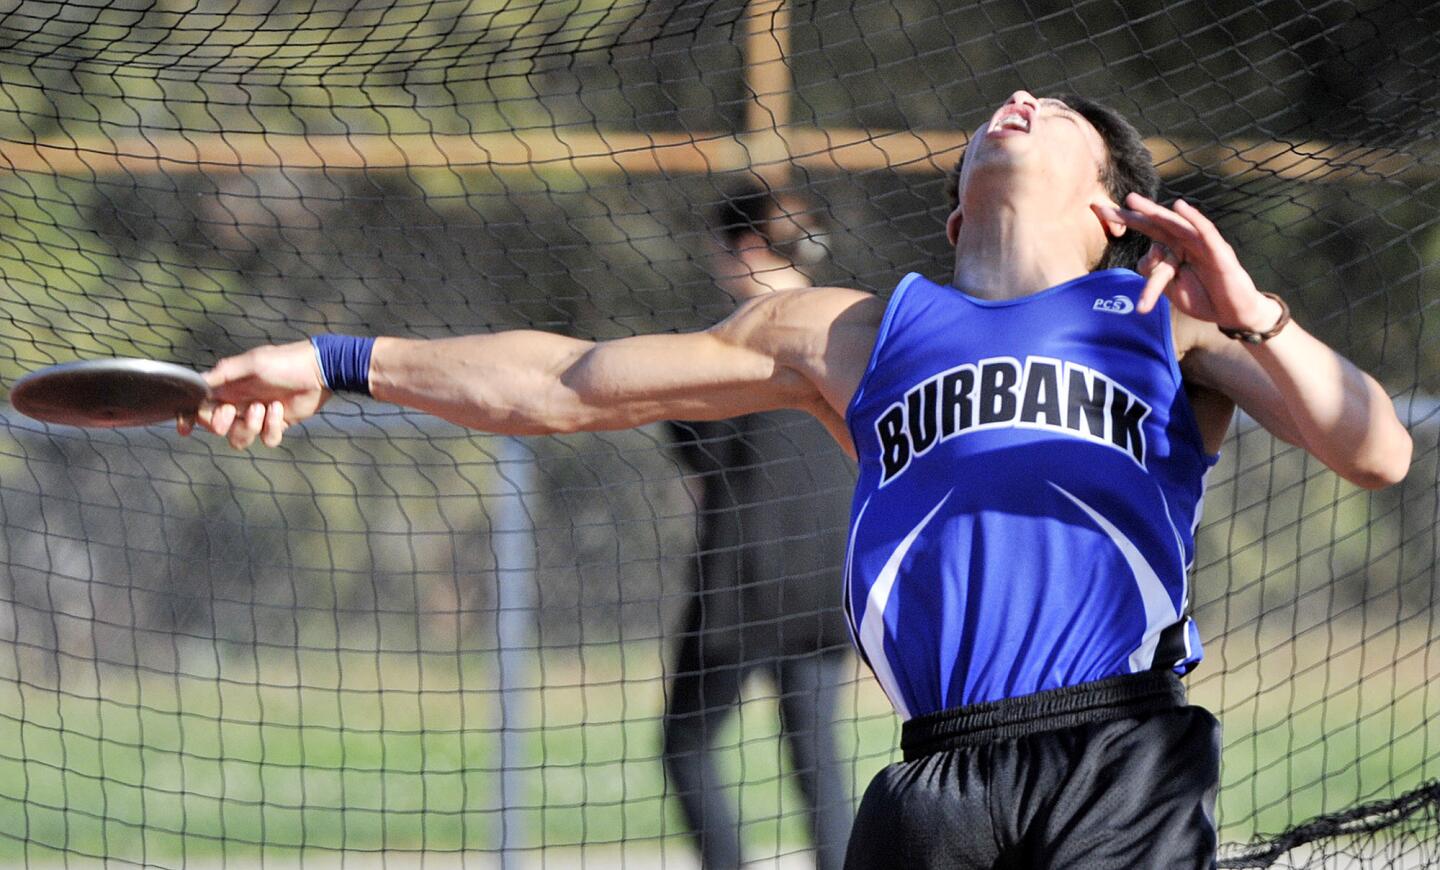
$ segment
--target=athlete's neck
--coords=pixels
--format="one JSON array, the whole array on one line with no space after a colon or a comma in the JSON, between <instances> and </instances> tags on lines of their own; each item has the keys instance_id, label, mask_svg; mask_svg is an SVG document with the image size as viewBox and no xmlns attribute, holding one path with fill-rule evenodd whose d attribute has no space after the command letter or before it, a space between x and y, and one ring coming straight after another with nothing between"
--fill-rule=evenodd
<instances>
[{"instance_id":1,"label":"athlete's neck","mask_svg":"<svg viewBox=\"0 0 1440 870\"><path fill-rule=\"evenodd\" d=\"M953 286L975 297L994 301L1021 298L1087 274L1098 257L1091 249L1082 227L1051 209L1021 209L1012 205L993 206L970 211L960 227L957 239Z\"/></svg>"}]
</instances>

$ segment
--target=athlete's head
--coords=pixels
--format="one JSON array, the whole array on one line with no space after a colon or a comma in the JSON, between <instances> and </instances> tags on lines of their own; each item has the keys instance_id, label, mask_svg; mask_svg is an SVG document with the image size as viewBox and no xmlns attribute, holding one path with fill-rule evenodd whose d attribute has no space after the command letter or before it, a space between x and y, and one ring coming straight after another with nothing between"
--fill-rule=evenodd
<instances>
[{"instance_id":1,"label":"athlete's head","mask_svg":"<svg viewBox=\"0 0 1440 870\"><path fill-rule=\"evenodd\" d=\"M1018 90L975 133L956 166L949 189L952 211L949 228L953 242L967 211L996 204L996 197L1030 196L1063 214L1073 215L1081 231L1090 232L1105 246L1093 268L1134 267L1150 244L1139 232L1104 223L1089 209L1092 203L1106 200L1122 205L1127 194L1135 191L1153 199L1159 191L1159 174L1139 132L1119 113L1094 101L1071 95L1042 99Z\"/></svg>"}]
</instances>

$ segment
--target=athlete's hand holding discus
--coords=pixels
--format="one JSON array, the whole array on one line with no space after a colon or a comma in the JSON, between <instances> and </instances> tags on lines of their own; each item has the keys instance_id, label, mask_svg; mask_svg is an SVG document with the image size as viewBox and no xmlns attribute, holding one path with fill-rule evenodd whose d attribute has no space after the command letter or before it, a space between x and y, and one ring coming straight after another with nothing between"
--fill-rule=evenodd
<instances>
[{"instance_id":1,"label":"athlete's hand holding discus","mask_svg":"<svg viewBox=\"0 0 1440 870\"><path fill-rule=\"evenodd\" d=\"M530 329L429 340L324 335L291 344L259 347L221 361L205 376L213 397L197 414L179 419L179 433L188 435L196 426L227 439L237 449L249 448L257 439L270 448L279 445L287 427L315 415L333 392L357 393L433 415L464 427L502 435L530 435L626 429L665 419L712 420L783 408L807 411L824 423L847 452L854 453L842 415L861 378L886 305L870 293L842 288L809 288L763 294L742 304L734 314L707 330L692 333L643 335L595 342Z\"/></svg>"},{"instance_id":2,"label":"athlete's hand holding discus","mask_svg":"<svg viewBox=\"0 0 1440 870\"><path fill-rule=\"evenodd\" d=\"M189 435L196 425L223 437L236 449L246 449L258 438L268 447L280 445L286 427L314 415L332 395L323 379L316 350L311 341L300 341L283 345L257 348L222 360L204 376L212 391L212 399L204 404L194 416L182 415L176 423L180 435Z\"/></svg>"},{"instance_id":3,"label":"athlete's hand holding discus","mask_svg":"<svg viewBox=\"0 0 1440 870\"><path fill-rule=\"evenodd\" d=\"M1154 242L1136 268L1147 280L1136 308L1142 314L1153 310L1162 292L1171 300L1177 352L1187 381L1227 396L1279 437L1308 450L1347 479L1364 487L1380 487L1402 477L1410 462L1411 440L1394 414L1371 413L1392 404L1382 385L1291 320L1289 309L1278 296L1260 291L1232 248L1212 222L1191 204L1179 199L1169 208L1133 192L1125 199L1126 208L1096 207L1097 215L1143 233Z\"/></svg>"}]
</instances>

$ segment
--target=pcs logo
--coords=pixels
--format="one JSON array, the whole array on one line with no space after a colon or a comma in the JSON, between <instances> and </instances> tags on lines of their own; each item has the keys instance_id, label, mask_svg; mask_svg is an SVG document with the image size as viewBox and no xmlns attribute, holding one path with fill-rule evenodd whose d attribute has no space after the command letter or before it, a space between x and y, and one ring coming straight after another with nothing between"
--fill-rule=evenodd
<instances>
[{"instance_id":1,"label":"pcs logo","mask_svg":"<svg viewBox=\"0 0 1440 870\"><path fill-rule=\"evenodd\" d=\"M1096 298L1091 310L1121 315L1131 314L1135 309L1135 304L1129 297L1122 295L1116 295L1109 298Z\"/></svg>"}]
</instances>

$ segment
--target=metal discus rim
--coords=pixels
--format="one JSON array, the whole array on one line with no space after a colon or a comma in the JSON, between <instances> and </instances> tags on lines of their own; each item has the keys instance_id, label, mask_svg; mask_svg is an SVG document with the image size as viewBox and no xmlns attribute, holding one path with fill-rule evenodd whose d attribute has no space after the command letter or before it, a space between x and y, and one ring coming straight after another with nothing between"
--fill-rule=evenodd
<instances>
[{"instance_id":1,"label":"metal discus rim","mask_svg":"<svg viewBox=\"0 0 1440 870\"><path fill-rule=\"evenodd\" d=\"M78 361L53 365L22 376L11 389L9 401L19 412L41 422L92 428L111 428L145 426L174 420L177 414L196 411L210 395L209 386L197 371L172 363L141 358L110 358Z\"/></svg>"}]
</instances>

